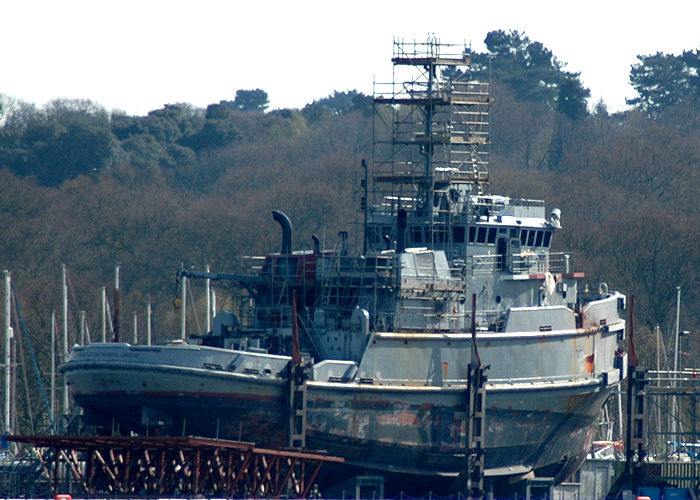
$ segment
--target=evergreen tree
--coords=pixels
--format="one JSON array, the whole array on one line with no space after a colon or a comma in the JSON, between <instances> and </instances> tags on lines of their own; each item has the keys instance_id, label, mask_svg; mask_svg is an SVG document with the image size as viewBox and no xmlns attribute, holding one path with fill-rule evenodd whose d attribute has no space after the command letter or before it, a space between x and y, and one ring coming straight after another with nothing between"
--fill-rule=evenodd
<instances>
[{"instance_id":1,"label":"evergreen tree","mask_svg":"<svg viewBox=\"0 0 700 500\"><path fill-rule=\"evenodd\" d=\"M564 72L562 63L558 61L551 51L540 42L533 42L525 35L515 30L509 32L499 30L488 33L485 42L489 54L472 54L473 70L477 78L502 82L510 88L518 99L539 103L550 109L555 109L573 121L587 115L586 101L591 92L582 85L579 73Z\"/></svg>"},{"instance_id":2,"label":"evergreen tree","mask_svg":"<svg viewBox=\"0 0 700 500\"><path fill-rule=\"evenodd\" d=\"M269 105L268 94L263 90L258 88L253 90L237 90L235 98L232 104L234 109L245 111L265 111Z\"/></svg>"},{"instance_id":3,"label":"evergreen tree","mask_svg":"<svg viewBox=\"0 0 700 500\"><path fill-rule=\"evenodd\" d=\"M637 92L639 97L627 100L628 104L635 106L648 114L653 115L691 97L700 97L700 50L686 51L679 56L658 52L652 55L637 55L639 62L633 65L630 72L630 82Z\"/></svg>"}]
</instances>

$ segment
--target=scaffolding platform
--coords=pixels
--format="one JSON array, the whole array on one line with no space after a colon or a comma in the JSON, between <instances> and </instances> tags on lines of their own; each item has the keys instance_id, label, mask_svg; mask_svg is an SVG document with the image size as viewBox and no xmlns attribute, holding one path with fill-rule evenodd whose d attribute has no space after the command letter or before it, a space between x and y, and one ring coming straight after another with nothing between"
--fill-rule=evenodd
<instances>
[{"instance_id":1,"label":"scaffolding platform","mask_svg":"<svg viewBox=\"0 0 700 500\"><path fill-rule=\"evenodd\" d=\"M60 493L59 486L66 483L61 477L61 470L72 477L72 482L85 495L151 496L155 495L245 497L307 497L323 464L328 463L342 463L344 459L317 452L288 449L259 449L253 443L193 437L53 436L5 436L6 440L33 446L50 485L52 497Z\"/></svg>"}]
</instances>

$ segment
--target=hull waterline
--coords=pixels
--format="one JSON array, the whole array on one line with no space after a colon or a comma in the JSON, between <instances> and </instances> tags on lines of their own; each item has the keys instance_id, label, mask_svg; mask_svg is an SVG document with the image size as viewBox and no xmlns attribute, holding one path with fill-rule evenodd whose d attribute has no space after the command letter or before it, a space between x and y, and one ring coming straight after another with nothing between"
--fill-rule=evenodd
<instances>
[{"instance_id":1,"label":"hull waterline","mask_svg":"<svg viewBox=\"0 0 700 500\"><path fill-rule=\"evenodd\" d=\"M193 435L250 441L269 447L288 446L288 384L284 380L198 368L154 366L125 363L102 362L75 364L63 368L76 402L85 409L88 422L110 429L143 434ZM307 387L307 447L344 457L348 463L371 469L404 473L454 476L464 468L467 386L445 387L405 387L323 382L308 382ZM514 387L507 384L487 384L486 439L485 438L486 475L513 475L556 465L560 471L582 460L590 446L600 409L613 387L595 377L572 382L529 384Z\"/></svg>"}]
</instances>

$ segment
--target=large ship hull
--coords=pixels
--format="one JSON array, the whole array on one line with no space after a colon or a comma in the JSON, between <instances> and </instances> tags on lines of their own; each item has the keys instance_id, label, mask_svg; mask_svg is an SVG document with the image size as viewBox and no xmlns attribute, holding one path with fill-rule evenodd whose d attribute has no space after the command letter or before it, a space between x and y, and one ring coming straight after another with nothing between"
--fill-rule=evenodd
<instances>
[{"instance_id":1,"label":"large ship hull","mask_svg":"<svg viewBox=\"0 0 700 500\"><path fill-rule=\"evenodd\" d=\"M600 283L597 293L578 289L584 273L575 271L571 253L551 252L553 234L561 228L561 210L546 211L544 201L488 194L489 84L468 79L469 56L466 46L450 56L451 47L432 41L425 45L396 43L393 61L408 70L406 81L396 81L374 96L374 139L372 170L364 163L362 252L353 254L346 231L340 231L336 250L323 250L315 234L313 250L293 250L291 220L282 212L272 211L282 233L280 252L237 260L234 274L180 268L181 300L186 303L188 278L232 282L234 311L219 311L205 334L193 336L200 344L175 343L156 347L103 344L76 347L62 370L76 400L93 422L108 431L208 436L251 441L265 447L305 446L345 458L347 464L388 474L453 478L466 473L477 446L484 450L485 477L522 476L533 472L562 481L575 470L588 452L602 405L624 375L625 296ZM182 307L180 339L186 337L187 308Z\"/></svg>"},{"instance_id":2,"label":"large ship hull","mask_svg":"<svg viewBox=\"0 0 700 500\"><path fill-rule=\"evenodd\" d=\"M369 388L339 387L328 384L310 384L307 442L330 453L345 457L349 463L380 469L421 474L455 475L464 470L466 462L465 445L467 387L456 387L451 389L386 387ZM531 387L525 390L503 388L486 384L486 399L485 472L487 476L516 475L552 466L558 474L566 471L568 465L580 463L590 446L602 403L609 394L609 389L599 381L591 380L580 384Z\"/></svg>"},{"instance_id":3,"label":"large ship hull","mask_svg":"<svg viewBox=\"0 0 700 500\"><path fill-rule=\"evenodd\" d=\"M102 361L94 363L82 363L65 370L65 375L75 400L85 411L87 423L96 425L104 430L124 432L134 431L140 434L191 435L249 441L265 445L286 446L287 436L286 410L288 403L285 381L278 379L261 379L251 375L235 374L200 368Z\"/></svg>"},{"instance_id":4,"label":"large ship hull","mask_svg":"<svg viewBox=\"0 0 700 500\"><path fill-rule=\"evenodd\" d=\"M282 370L273 374L285 361L284 357L275 357L276 365L266 374L253 367L246 373L229 372L220 368L249 353L221 349L180 346L160 350L123 344L94 344L77 349L73 360L62 368L76 402L84 408L89 422L100 425L105 431L136 432L142 434L194 435L253 441L262 446L281 447L288 445L289 411L289 385ZM331 454L344 457L348 463L372 469L414 474L455 475L465 468L468 387L463 384L431 386L309 381L306 385L306 443L309 448L326 450ZM520 475L536 469L549 468L557 475L574 471L589 449L600 408L617 380L609 377L590 375L566 380L495 381L486 385L487 402L485 447L486 475ZM182 359L189 358L189 366L171 364L173 351ZM269 366L264 355L254 357L255 366Z\"/></svg>"}]
</instances>

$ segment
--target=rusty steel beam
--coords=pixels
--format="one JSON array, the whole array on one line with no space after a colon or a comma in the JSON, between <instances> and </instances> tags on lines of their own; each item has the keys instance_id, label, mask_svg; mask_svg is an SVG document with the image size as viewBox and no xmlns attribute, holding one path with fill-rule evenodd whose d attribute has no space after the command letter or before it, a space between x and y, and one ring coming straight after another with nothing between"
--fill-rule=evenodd
<instances>
[{"instance_id":1,"label":"rusty steel beam","mask_svg":"<svg viewBox=\"0 0 700 500\"><path fill-rule=\"evenodd\" d=\"M53 450L54 468L44 467L47 476L53 473L53 494L57 494L59 463L63 461L86 495L114 494L125 495L218 495L230 497L243 496L280 496L290 491L296 498L307 496L323 464L329 462L342 463L344 459L328 456L321 452L308 452L300 450L272 449L258 448L252 443L189 437L58 436L7 436L7 440L34 446L41 460L46 461L41 450Z\"/></svg>"}]
</instances>

